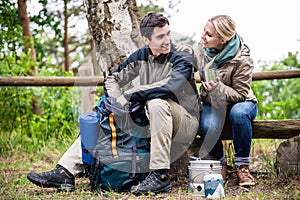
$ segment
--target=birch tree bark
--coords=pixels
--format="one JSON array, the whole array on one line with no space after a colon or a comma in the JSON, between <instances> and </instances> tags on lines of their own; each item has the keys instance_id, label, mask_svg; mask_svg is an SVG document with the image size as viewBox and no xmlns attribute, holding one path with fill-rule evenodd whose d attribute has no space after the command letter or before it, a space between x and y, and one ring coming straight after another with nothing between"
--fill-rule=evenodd
<instances>
[{"instance_id":1,"label":"birch tree bark","mask_svg":"<svg viewBox=\"0 0 300 200\"><path fill-rule=\"evenodd\" d=\"M84 4L86 9L89 28L96 47L97 63L101 71L105 74L114 69L130 54L143 44L139 35L139 21L140 17L138 13L136 2L135 0L84 0Z\"/></svg>"}]
</instances>

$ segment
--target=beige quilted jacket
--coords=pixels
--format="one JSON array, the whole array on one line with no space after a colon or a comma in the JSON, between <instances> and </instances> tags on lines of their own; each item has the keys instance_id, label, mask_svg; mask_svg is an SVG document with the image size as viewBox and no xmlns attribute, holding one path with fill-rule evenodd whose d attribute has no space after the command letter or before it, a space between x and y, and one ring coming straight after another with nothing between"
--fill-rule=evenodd
<instances>
[{"instance_id":1,"label":"beige quilted jacket","mask_svg":"<svg viewBox=\"0 0 300 200\"><path fill-rule=\"evenodd\" d=\"M254 66L253 60L250 56L250 50L241 37L240 36L241 45L235 57L231 60L227 61L223 63L216 69L216 73L220 80L217 85L213 90L208 93L201 86L200 92L203 103L208 103L220 107L228 106L238 102L247 101L252 101L256 103L258 102L251 88L252 77L252 73ZM196 60L198 69L200 72L208 62L208 60L202 47L200 43L195 49L194 53Z\"/></svg>"}]
</instances>

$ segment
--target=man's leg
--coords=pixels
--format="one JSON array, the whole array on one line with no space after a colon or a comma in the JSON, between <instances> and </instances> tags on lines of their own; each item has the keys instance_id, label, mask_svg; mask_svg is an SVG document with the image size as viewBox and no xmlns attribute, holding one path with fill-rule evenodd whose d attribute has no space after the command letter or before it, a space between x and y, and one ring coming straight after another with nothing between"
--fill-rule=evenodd
<instances>
[{"instance_id":1,"label":"man's leg","mask_svg":"<svg viewBox=\"0 0 300 200\"><path fill-rule=\"evenodd\" d=\"M149 116L150 128L151 139L150 156L150 172L148 176L138 185L131 188L131 192L138 195L147 194L151 191L151 192L155 193L166 192L171 192L171 185L169 177L170 159L170 155L171 143L173 128L172 118L169 104L166 100L159 99L155 99L147 101L147 108Z\"/></svg>"},{"instance_id":2,"label":"man's leg","mask_svg":"<svg viewBox=\"0 0 300 200\"><path fill-rule=\"evenodd\" d=\"M74 190L75 186L75 176L81 172L83 172L84 168L81 158L82 156L81 152L81 148L80 137L78 137L68 150L64 154L59 161L57 165L53 170L46 172L40 173L36 173L32 172L27 175L27 178L33 183L39 186L44 187L51 187L70 191Z\"/></svg>"},{"instance_id":3,"label":"man's leg","mask_svg":"<svg viewBox=\"0 0 300 200\"><path fill-rule=\"evenodd\" d=\"M178 143L183 144L186 150L190 146L196 135L198 128L199 122L197 118L191 115L181 106L175 102L171 100L166 100L157 99L151 100L148 104L149 114L150 120L151 142L150 169L169 169L171 162L176 160L185 152L181 151L171 155L171 146L174 142Z\"/></svg>"},{"instance_id":4,"label":"man's leg","mask_svg":"<svg viewBox=\"0 0 300 200\"><path fill-rule=\"evenodd\" d=\"M151 141L150 164L150 170L165 169L170 169L170 156L171 142L173 130L173 124L171 112L169 103L165 100L158 99L154 99L147 102L149 117L150 125Z\"/></svg>"},{"instance_id":5,"label":"man's leg","mask_svg":"<svg viewBox=\"0 0 300 200\"><path fill-rule=\"evenodd\" d=\"M195 136L198 125L198 120L185 111L184 109L172 100L154 99L147 102L147 107L149 115L151 139L150 166L150 170L152 170L146 179L138 186L133 186L131 192L138 194L148 194L149 191L156 193L163 192L171 192L171 186L169 176L169 172L171 160L171 150L172 138L184 143L191 143ZM182 155L182 151L178 154Z\"/></svg>"},{"instance_id":6,"label":"man's leg","mask_svg":"<svg viewBox=\"0 0 300 200\"><path fill-rule=\"evenodd\" d=\"M173 133L172 137L171 154L171 162L174 162L184 154L188 149L191 145L197 133L199 124L199 116L192 116L181 106L175 102L171 100L168 100L169 104L170 104L172 117L173 125Z\"/></svg>"},{"instance_id":7,"label":"man's leg","mask_svg":"<svg viewBox=\"0 0 300 200\"><path fill-rule=\"evenodd\" d=\"M58 164L62 166L68 170L73 176L75 176L80 173L84 171L84 166L82 162L82 156L81 141L80 136L79 136L66 152L63 155L58 162Z\"/></svg>"}]
</instances>

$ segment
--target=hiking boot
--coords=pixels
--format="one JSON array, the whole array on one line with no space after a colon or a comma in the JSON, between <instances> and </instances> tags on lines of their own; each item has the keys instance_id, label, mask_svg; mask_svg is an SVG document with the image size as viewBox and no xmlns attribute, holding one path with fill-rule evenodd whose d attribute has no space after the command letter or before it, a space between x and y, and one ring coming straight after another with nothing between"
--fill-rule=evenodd
<instances>
[{"instance_id":1,"label":"hiking boot","mask_svg":"<svg viewBox=\"0 0 300 200\"><path fill-rule=\"evenodd\" d=\"M237 169L237 173L238 183L240 186L250 186L255 185L255 181L254 177L250 174L249 167L248 165L242 165Z\"/></svg>"},{"instance_id":2,"label":"hiking boot","mask_svg":"<svg viewBox=\"0 0 300 200\"><path fill-rule=\"evenodd\" d=\"M223 180L224 182L226 180L227 176L227 162L226 162L222 164L221 172Z\"/></svg>"},{"instance_id":3,"label":"hiking boot","mask_svg":"<svg viewBox=\"0 0 300 200\"><path fill-rule=\"evenodd\" d=\"M133 185L130 192L136 195L146 195L152 192L156 194L159 193L167 193L171 192L171 185L168 173L163 173L159 170L155 170L157 171L151 171L147 177L138 185L134 186Z\"/></svg>"},{"instance_id":4,"label":"hiking boot","mask_svg":"<svg viewBox=\"0 0 300 200\"><path fill-rule=\"evenodd\" d=\"M41 187L52 188L57 188L61 190L72 191L74 190L75 186L75 177L68 170L63 167L59 165L57 165L55 169L52 170L47 172L39 173L30 172L27 176L28 180L37 185Z\"/></svg>"}]
</instances>

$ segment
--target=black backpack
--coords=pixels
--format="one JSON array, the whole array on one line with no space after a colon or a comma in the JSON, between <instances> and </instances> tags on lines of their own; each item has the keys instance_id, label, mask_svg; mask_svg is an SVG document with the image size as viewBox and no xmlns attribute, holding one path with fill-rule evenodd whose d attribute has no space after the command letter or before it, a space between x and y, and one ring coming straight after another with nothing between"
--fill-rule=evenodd
<instances>
[{"instance_id":1,"label":"black backpack","mask_svg":"<svg viewBox=\"0 0 300 200\"><path fill-rule=\"evenodd\" d=\"M149 122L143 107L134 112L125 114L119 118L112 113L108 115L102 114L102 103L105 97L104 95L99 101L94 112L89 112L80 116L80 129L82 152L82 161L87 167L92 191L99 190L129 191L132 185L136 185L146 177L149 171L149 155L150 147L149 138L147 138L148 126Z\"/></svg>"}]
</instances>

